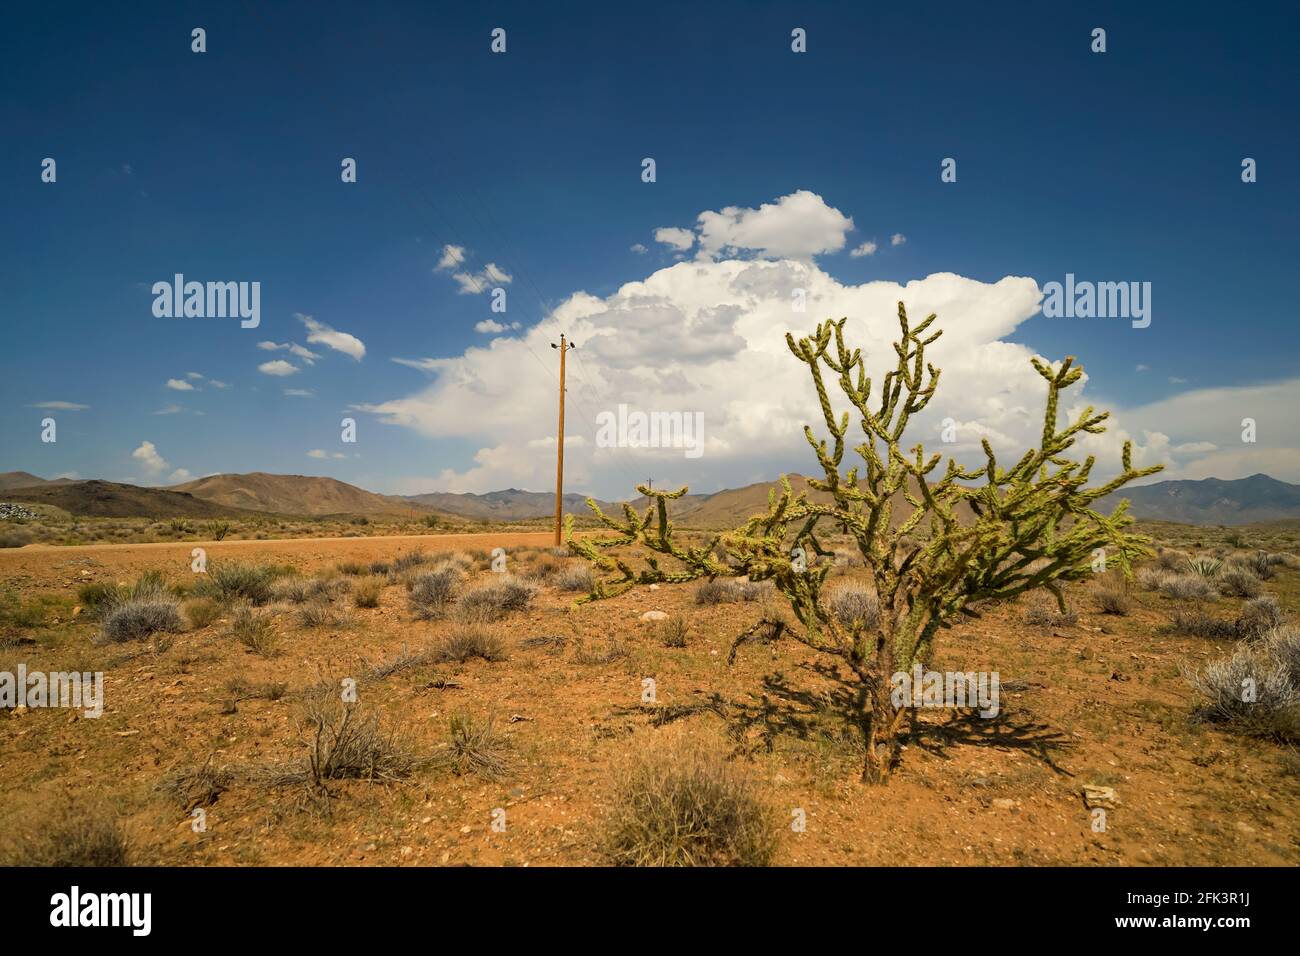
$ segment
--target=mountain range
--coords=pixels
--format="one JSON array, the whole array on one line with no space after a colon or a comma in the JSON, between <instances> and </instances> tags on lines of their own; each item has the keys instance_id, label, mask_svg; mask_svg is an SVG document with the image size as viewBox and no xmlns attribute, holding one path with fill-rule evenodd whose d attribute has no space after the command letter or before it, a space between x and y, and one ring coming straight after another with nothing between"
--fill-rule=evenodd
<instances>
[{"instance_id":1,"label":"mountain range","mask_svg":"<svg viewBox=\"0 0 1300 956\"><path fill-rule=\"evenodd\" d=\"M554 494L511 489L483 494L438 492L404 496L382 495L327 477L261 473L212 475L165 489L96 480L44 479L26 472L0 473L0 497L11 501L49 504L77 515L116 517L144 515L156 517L247 517L263 514L307 516L348 515L415 517L433 514L465 521L502 522L543 519L554 514ZM1300 520L1300 486L1259 474L1241 479L1170 480L1125 489L1100 503L1106 512L1127 497L1134 517L1188 524L1236 525L1283 520ZM774 480L708 494L689 494L671 504L674 521L685 527L718 528L734 526L767 508L768 493L780 484ZM564 496L565 513L589 515L584 495L569 493ZM788 476L796 492L808 490L807 479L797 474ZM606 513L622 515L619 503L597 501ZM644 496L631 503L640 510L647 506ZM827 497L812 490L813 499Z\"/></svg>"}]
</instances>

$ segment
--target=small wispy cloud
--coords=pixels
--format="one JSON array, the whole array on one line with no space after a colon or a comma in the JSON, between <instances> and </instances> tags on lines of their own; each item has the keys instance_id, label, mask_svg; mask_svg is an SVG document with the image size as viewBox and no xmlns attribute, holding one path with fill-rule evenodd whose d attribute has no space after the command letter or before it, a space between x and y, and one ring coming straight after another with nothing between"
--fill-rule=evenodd
<instances>
[{"instance_id":1,"label":"small wispy cloud","mask_svg":"<svg viewBox=\"0 0 1300 956\"><path fill-rule=\"evenodd\" d=\"M68 411L78 411L90 409L89 405L82 404L64 401L46 401L31 404L29 407L51 410Z\"/></svg>"},{"instance_id":2,"label":"small wispy cloud","mask_svg":"<svg viewBox=\"0 0 1300 956\"><path fill-rule=\"evenodd\" d=\"M867 240L849 252L852 258L857 258L875 255L878 248L876 242Z\"/></svg>"},{"instance_id":3,"label":"small wispy cloud","mask_svg":"<svg viewBox=\"0 0 1300 956\"><path fill-rule=\"evenodd\" d=\"M274 360L262 363L258 366L258 370L264 374L281 377L295 374L300 371L296 366L284 360Z\"/></svg>"},{"instance_id":4,"label":"small wispy cloud","mask_svg":"<svg viewBox=\"0 0 1300 956\"><path fill-rule=\"evenodd\" d=\"M285 388L283 391L284 395L292 397L302 397L306 398L315 397L314 391L309 389Z\"/></svg>"},{"instance_id":5,"label":"small wispy cloud","mask_svg":"<svg viewBox=\"0 0 1300 956\"><path fill-rule=\"evenodd\" d=\"M366 350L364 343L357 337L349 333L337 330L316 320L310 315L295 313L295 317L308 329L307 341L311 344L319 344L347 355L359 361L364 357Z\"/></svg>"},{"instance_id":6,"label":"small wispy cloud","mask_svg":"<svg viewBox=\"0 0 1300 956\"><path fill-rule=\"evenodd\" d=\"M182 391L195 391L195 387L188 381L184 379L171 378L167 380L166 387L173 390Z\"/></svg>"},{"instance_id":7,"label":"small wispy cloud","mask_svg":"<svg viewBox=\"0 0 1300 956\"><path fill-rule=\"evenodd\" d=\"M337 452L333 453L329 453L322 449L312 449L306 453L308 458L319 459L345 459L347 455Z\"/></svg>"},{"instance_id":8,"label":"small wispy cloud","mask_svg":"<svg viewBox=\"0 0 1300 956\"><path fill-rule=\"evenodd\" d=\"M891 236L890 242L891 246L899 246L905 244L907 240L906 236L901 233L896 233Z\"/></svg>"}]
</instances>

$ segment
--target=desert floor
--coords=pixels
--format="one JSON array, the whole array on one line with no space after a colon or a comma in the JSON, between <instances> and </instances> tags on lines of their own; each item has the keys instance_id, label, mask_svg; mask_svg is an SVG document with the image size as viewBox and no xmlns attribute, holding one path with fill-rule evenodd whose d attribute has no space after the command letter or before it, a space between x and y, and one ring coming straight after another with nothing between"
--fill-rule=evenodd
<instances>
[{"instance_id":1,"label":"desert floor","mask_svg":"<svg viewBox=\"0 0 1300 956\"><path fill-rule=\"evenodd\" d=\"M945 634L932 669L997 671L1004 685L1001 715L993 720L929 711L887 787L860 784L862 746L843 708L854 688L827 659L790 640L743 646L729 667L729 643L760 614L758 603L696 605L692 585L640 589L608 601L574 607L574 595L543 585L533 606L493 625L506 644L506 660L424 664L377 677L376 665L425 648L463 625L413 619L401 580L385 585L377 609L354 608L344 594L338 623L308 628L291 605L263 609L280 640L270 656L252 653L229 635L230 614L176 635L170 646L92 643L97 627L78 607L78 588L90 582L127 582L153 568L181 586L190 581L191 543L0 550L0 589L9 639L0 646L0 670L104 672L106 712L96 720L62 708L0 711L0 833L30 833L59 808L112 813L127 831L135 863L178 865L576 865L605 863L601 835L620 768L670 735L689 735L729 751L787 823L802 809L807 829L784 831L776 862L789 865L1046 864L1294 865L1300 861L1300 765L1290 747L1195 723L1183 668L1225 654L1231 643L1168 633L1169 597L1136 590L1127 616L1098 614L1081 586L1071 593L1078 624L1050 628L1025 623L1028 601L1001 605ZM393 782L335 781L327 801L299 786L235 780L206 806L206 831L193 832L191 808L158 788L169 775L202 767L267 767L304 759L310 742L301 722L303 692L352 677L361 700L416 753L433 751L446 737L453 714L492 719L510 754L510 773L499 782L431 767ZM549 559L547 533L209 542L207 559L270 562L316 575L343 561L390 560L416 546L428 552L504 547L515 571ZM659 609L690 623L685 648L669 648L640 614ZM1097 833L1080 792L1086 783L1113 787L1119 800ZM1283 569L1268 586L1294 620L1300 601L1300 571ZM1241 601L1222 597L1211 609L1229 618ZM278 700L256 696L256 687L288 685ZM643 704L644 679L654 679L657 701ZM541 635L558 639L545 647L520 644ZM504 810L504 833L491 826L497 810ZM473 580L494 577L482 561Z\"/></svg>"}]
</instances>

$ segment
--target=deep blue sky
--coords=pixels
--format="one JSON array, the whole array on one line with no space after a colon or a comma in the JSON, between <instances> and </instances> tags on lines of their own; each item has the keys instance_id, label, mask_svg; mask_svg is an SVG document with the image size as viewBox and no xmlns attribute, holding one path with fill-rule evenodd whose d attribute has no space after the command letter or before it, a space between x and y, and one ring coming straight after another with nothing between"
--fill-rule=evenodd
<instances>
[{"instance_id":1,"label":"deep blue sky","mask_svg":"<svg viewBox=\"0 0 1300 956\"><path fill-rule=\"evenodd\" d=\"M513 272L510 318L529 323L577 289L604 295L667 259L628 251L659 225L690 225L701 210L757 205L802 188L818 193L882 243L896 230L909 240L886 256L820 260L841 281L918 278L942 270L992 282L1003 276L1129 278L1153 282L1155 316L1136 353L1125 323L1027 322L1014 337L1049 355L1086 350L1089 372L1127 405L1154 400L1181 386L1233 385L1294 375L1300 341L1293 288L1298 248L1296 12L1280 4L691 3L637 4L94 4L8 8L0 58L0 322L0 468L123 479L141 475L130 453L144 438L195 475L224 470L324 473L382 490L387 472L431 474L465 465L475 448L368 422L361 459L306 461L304 447L336 448L342 409L417 389L423 376L390 358L455 355L474 343L488 304L432 272L444 243L457 243ZM261 280L262 328L245 331L230 322L154 319L148 286L179 271L191 278ZM303 341L298 312L362 338L368 353L361 363L326 349L316 366L285 380L259 374L256 340ZM40 444L38 401L88 404L87 411L58 413L59 443ZM179 394L163 384L192 370L232 386ZM1243 156L1259 161L1259 183L1243 186L1238 172ZM359 184L339 183L341 157L359 159ZM657 158L658 182L649 188L638 178L643 155ZM938 161L958 158L958 184L940 184ZM488 53L490 29L508 29L508 54ZM793 26L808 29L809 54L790 54ZM207 28L208 53L190 53L191 27ZM1089 52L1092 27L1108 29L1108 53ZM58 159L58 184L40 183L40 161ZM172 401L202 414L151 415ZM312 399L284 397L284 386L314 390Z\"/></svg>"}]
</instances>

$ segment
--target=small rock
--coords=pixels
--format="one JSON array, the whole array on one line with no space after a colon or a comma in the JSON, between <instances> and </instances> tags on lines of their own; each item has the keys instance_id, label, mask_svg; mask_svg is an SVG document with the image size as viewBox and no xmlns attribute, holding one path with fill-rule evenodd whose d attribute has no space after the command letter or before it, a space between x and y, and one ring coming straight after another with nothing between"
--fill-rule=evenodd
<instances>
[{"instance_id":1,"label":"small rock","mask_svg":"<svg viewBox=\"0 0 1300 956\"><path fill-rule=\"evenodd\" d=\"M657 610L644 612L639 619L644 622L647 621L657 621L666 620L669 615L665 612Z\"/></svg>"},{"instance_id":2,"label":"small rock","mask_svg":"<svg viewBox=\"0 0 1300 956\"><path fill-rule=\"evenodd\" d=\"M658 590L661 586L657 584L649 584L649 590L652 591Z\"/></svg>"},{"instance_id":3,"label":"small rock","mask_svg":"<svg viewBox=\"0 0 1300 956\"><path fill-rule=\"evenodd\" d=\"M1113 788L1094 784L1085 784L1082 789L1082 793L1086 807L1090 809L1099 807L1112 808L1119 803L1117 795Z\"/></svg>"},{"instance_id":4,"label":"small rock","mask_svg":"<svg viewBox=\"0 0 1300 956\"><path fill-rule=\"evenodd\" d=\"M992 806L997 809L1006 810L1010 810L1015 808L1016 804L1013 799L1003 798L999 798L992 800Z\"/></svg>"}]
</instances>

